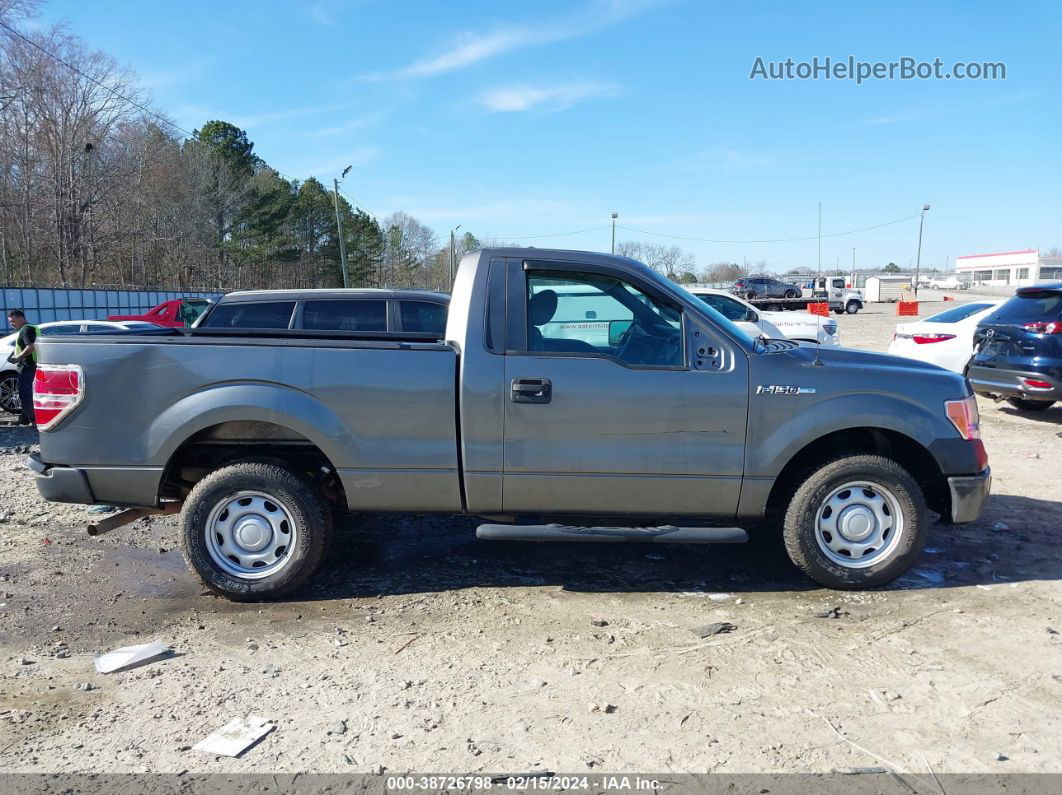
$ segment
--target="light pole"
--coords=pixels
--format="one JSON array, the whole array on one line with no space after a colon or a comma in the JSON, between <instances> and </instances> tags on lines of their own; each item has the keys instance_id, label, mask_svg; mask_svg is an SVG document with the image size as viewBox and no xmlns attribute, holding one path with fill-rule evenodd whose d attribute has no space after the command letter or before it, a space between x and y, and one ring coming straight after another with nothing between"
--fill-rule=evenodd
<instances>
[{"instance_id":1,"label":"light pole","mask_svg":"<svg viewBox=\"0 0 1062 795\"><path fill-rule=\"evenodd\" d=\"M918 244L916 262L916 268L914 288L914 295L917 300L918 288L918 282L920 274L920 258L924 221L925 213L931 208L928 203L923 205L921 213L920 222Z\"/></svg>"},{"instance_id":2,"label":"light pole","mask_svg":"<svg viewBox=\"0 0 1062 795\"><path fill-rule=\"evenodd\" d=\"M336 217L341 263L343 285L344 289L349 287L349 281L345 243L342 226L339 204L339 191L338 186L340 179L343 179L352 168L352 165L348 165L343 171L339 179L334 179L334 196Z\"/></svg>"},{"instance_id":3,"label":"light pole","mask_svg":"<svg viewBox=\"0 0 1062 795\"><path fill-rule=\"evenodd\" d=\"M452 290L454 280L455 262L455 232L460 229L462 225L459 224L451 230L450 234L449 279L449 285Z\"/></svg>"},{"instance_id":4,"label":"light pole","mask_svg":"<svg viewBox=\"0 0 1062 795\"><path fill-rule=\"evenodd\" d=\"M612 231L611 252L614 256L615 252L615 239L616 221L618 217L618 212L611 212L612 226Z\"/></svg>"}]
</instances>

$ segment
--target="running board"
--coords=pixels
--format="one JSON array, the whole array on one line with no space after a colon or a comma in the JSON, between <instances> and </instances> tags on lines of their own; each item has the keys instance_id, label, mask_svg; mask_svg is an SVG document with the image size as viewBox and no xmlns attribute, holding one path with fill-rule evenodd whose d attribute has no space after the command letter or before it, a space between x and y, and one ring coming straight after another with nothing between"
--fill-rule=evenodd
<instances>
[{"instance_id":1,"label":"running board","mask_svg":"<svg viewBox=\"0 0 1062 795\"><path fill-rule=\"evenodd\" d=\"M480 540L589 542L610 543L636 542L677 543L745 543L748 539L747 533L742 528L694 527L679 527L671 525L656 527L582 527L557 524L530 525L482 524L477 528L476 535Z\"/></svg>"}]
</instances>

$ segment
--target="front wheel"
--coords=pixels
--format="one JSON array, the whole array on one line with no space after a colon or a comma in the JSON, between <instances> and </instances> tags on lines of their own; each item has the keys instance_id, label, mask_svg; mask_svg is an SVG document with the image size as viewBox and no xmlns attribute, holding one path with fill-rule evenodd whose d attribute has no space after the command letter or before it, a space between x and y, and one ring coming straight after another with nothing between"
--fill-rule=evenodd
<instances>
[{"instance_id":1,"label":"front wheel","mask_svg":"<svg viewBox=\"0 0 1062 795\"><path fill-rule=\"evenodd\" d=\"M186 499L182 512L182 550L188 562L210 591L235 601L256 601L286 596L306 583L317 569L327 546L330 526L323 501L308 482L285 467L264 462L242 462L218 469L199 481Z\"/></svg>"},{"instance_id":2,"label":"front wheel","mask_svg":"<svg viewBox=\"0 0 1062 795\"><path fill-rule=\"evenodd\" d=\"M787 299L791 299L799 297L795 291L791 290L787 290L783 296Z\"/></svg>"},{"instance_id":3,"label":"front wheel","mask_svg":"<svg viewBox=\"0 0 1062 795\"><path fill-rule=\"evenodd\" d=\"M783 528L784 545L792 562L808 576L825 587L844 590L868 588L884 585L902 575L916 560L924 543L928 526L927 511L922 491L908 471L891 459L872 455L854 455L834 460L811 472L796 490L785 514Z\"/></svg>"},{"instance_id":4,"label":"front wheel","mask_svg":"<svg viewBox=\"0 0 1062 795\"><path fill-rule=\"evenodd\" d=\"M0 409L6 412L14 414L20 414L21 410L21 404L18 389L18 377L16 372L9 372L0 376Z\"/></svg>"},{"instance_id":5,"label":"front wheel","mask_svg":"<svg viewBox=\"0 0 1062 795\"><path fill-rule=\"evenodd\" d=\"M859 303L854 301L850 301L846 306L846 312L849 314L855 314L859 311L860 307Z\"/></svg>"},{"instance_id":6,"label":"front wheel","mask_svg":"<svg viewBox=\"0 0 1062 795\"><path fill-rule=\"evenodd\" d=\"M1008 403L1019 410L1033 412L1043 411L1051 407L1055 401L1049 400L1035 400L1012 397L1007 399Z\"/></svg>"}]
</instances>

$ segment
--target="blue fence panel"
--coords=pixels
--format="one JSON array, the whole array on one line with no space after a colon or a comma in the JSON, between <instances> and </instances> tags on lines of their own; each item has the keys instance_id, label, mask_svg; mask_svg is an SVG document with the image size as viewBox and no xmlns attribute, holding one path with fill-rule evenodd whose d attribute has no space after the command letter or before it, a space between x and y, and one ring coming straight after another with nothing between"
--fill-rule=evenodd
<instances>
[{"instance_id":1,"label":"blue fence panel","mask_svg":"<svg viewBox=\"0 0 1062 795\"><path fill-rule=\"evenodd\" d=\"M215 300L222 294L218 292L190 291L137 291L45 288L0 288L0 332L6 333L8 326L6 316L9 310L17 308L23 309L30 323L45 323L58 321L88 319L104 319L109 315L117 314L126 315L144 313L166 300L184 297L206 297Z\"/></svg>"}]
</instances>

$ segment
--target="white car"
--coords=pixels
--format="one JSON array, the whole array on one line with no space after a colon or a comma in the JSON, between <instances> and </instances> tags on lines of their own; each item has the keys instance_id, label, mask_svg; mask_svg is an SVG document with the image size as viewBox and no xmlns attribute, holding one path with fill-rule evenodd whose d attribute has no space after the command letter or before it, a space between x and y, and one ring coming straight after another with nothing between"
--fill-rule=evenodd
<instances>
[{"instance_id":1,"label":"white car","mask_svg":"<svg viewBox=\"0 0 1062 795\"><path fill-rule=\"evenodd\" d=\"M898 324L888 351L892 354L931 363L960 374L964 373L973 353L973 339L978 323L1004 302L993 302L983 301L958 305L925 319L908 323Z\"/></svg>"},{"instance_id":2,"label":"white car","mask_svg":"<svg viewBox=\"0 0 1062 795\"><path fill-rule=\"evenodd\" d=\"M798 311L767 311L759 309L746 301L725 291L706 288L691 288L689 292L753 335L833 346L839 345L839 332L836 320Z\"/></svg>"},{"instance_id":3,"label":"white car","mask_svg":"<svg viewBox=\"0 0 1062 795\"><path fill-rule=\"evenodd\" d=\"M17 372L14 364L7 360L13 353L17 333L12 333L0 339L0 410L16 414L21 410L17 387ZM69 320L35 324L42 337L60 335L80 334L110 329L115 330L154 326L153 324L134 321L122 322L95 320Z\"/></svg>"},{"instance_id":4,"label":"white car","mask_svg":"<svg viewBox=\"0 0 1062 795\"><path fill-rule=\"evenodd\" d=\"M953 276L947 277L935 277L930 280L929 285L930 289L956 290L963 289L964 285L957 277Z\"/></svg>"}]
</instances>

